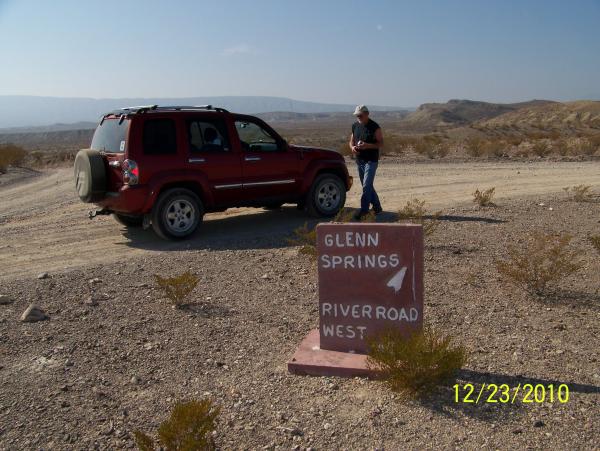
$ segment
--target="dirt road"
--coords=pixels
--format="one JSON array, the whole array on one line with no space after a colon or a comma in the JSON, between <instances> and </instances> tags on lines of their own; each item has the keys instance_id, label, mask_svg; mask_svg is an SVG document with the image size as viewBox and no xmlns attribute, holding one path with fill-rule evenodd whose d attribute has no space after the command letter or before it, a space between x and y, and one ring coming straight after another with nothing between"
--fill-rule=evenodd
<instances>
[{"instance_id":1,"label":"dirt road","mask_svg":"<svg viewBox=\"0 0 600 451\"><path fill-rule=\"evenodd\" d=\"M150 231L127 231L110 217L99 217L91 221L87 219L88 205L79 202L74 192L70 167L47 172L20 182L0 185L0 280L8 280L36 274L43 271L57 272L93 264L123 261L142 254L151 255L166 249L219 248L225 242L238 241L241 248L264 247L269 245L269 237L281 237L306 221L306 216L294 208L285 208L281 211L271 212L253 209L232 209L223 214L207 215L202 229L193 240L181 243L169 243L161 241ZM386 211L395 211L413 197L426 200L432 208L443 209L470 202L472 192L477 188L496 187L498 200L560 192L563 187L581 184L600 186L600 165L594 162L546 162L401 164L385 159L380 166L376 185ZM356 182L348 197L347 206L357 206L360 190L354 164L349 163Z\"/></svg>"}]
</instances>

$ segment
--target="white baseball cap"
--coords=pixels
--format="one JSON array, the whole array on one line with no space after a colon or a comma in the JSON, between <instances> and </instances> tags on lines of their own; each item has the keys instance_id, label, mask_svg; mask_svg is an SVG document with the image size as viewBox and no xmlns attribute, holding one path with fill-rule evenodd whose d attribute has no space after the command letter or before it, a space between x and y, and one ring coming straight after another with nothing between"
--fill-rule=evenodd
<instances>
[{"instance_id":1,"label":"white baseball cap","mask_svg":"<svg viewBox=\"0 0 600 451\"><path fill-rule=\"evenodd\" d=\"M353 114L355 116L357 116L361 114L368 114L369 112L369 111L366 105L357 105Z\"/></svg>"}]
</instances>

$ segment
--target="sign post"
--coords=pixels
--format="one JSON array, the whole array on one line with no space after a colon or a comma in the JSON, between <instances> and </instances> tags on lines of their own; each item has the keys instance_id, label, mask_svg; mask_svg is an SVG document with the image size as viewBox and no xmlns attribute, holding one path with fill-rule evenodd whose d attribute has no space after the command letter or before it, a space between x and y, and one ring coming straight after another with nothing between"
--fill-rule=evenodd
<instances>
[{"instance_id":1,"label":"sign post","mask_svg":"<svg viewBox=\"0 0 600 451\"><path fill-rule=\"evenodd\" d=\"M423 233L421 225L404 224L346 223L342 224L329 223L317 225L318 276L319 284L319 329L310 332L301 344L288 365L288 371L297 374L347 376L371 376L366 364L366 354L368 350L368 338L386 329L395 328L407 335L422 328L423 320Z\"/></svg>"}]
</instances>

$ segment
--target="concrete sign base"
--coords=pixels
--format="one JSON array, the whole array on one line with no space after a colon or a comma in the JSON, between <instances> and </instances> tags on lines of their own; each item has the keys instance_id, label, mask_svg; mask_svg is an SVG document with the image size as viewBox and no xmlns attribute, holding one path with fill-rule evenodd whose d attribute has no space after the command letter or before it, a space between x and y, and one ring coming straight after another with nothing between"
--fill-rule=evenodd
<instances>
[{"instance_id":1,"label":"concrete sign base","mask_svg":"<svg viewBox=\"0 0 600 451\"><path fill-rule=\"evenodd\" d=\"M366 361L367 356L363 354L358 354L320 349L320 343L319 330L315 329L308 334L306 338L302 341L292 358L288 363L288 371L293 374L301 375L320 376L357 377L366 377L375 378L377 374L376 372L367 368Z\"/></svg>"}]
</instances>

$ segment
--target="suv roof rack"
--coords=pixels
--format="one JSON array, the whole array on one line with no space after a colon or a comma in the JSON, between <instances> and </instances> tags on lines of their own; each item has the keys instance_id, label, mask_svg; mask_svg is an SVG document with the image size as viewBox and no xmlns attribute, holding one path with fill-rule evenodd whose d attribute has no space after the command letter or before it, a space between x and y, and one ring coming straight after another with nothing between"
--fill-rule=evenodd
<instances>
[{"instance_id":1,"label":"suv roof rack","mask_svg":"<svg viewBox=\"0 0 600 451\"><path fill-rule=\"evenodd\" d=\"M199 111L197 110L206 111L214 111L224 113L229 113L229 111L223 108L218 107L214 107L211 105L185 106L181 105L173 106L146 105L142 106L137 106L125 107L118 110L115 110L104 115L105 118L108 115L115 115L119 116L143 113L150 111Z\"/></svg>"}]
</instances>

